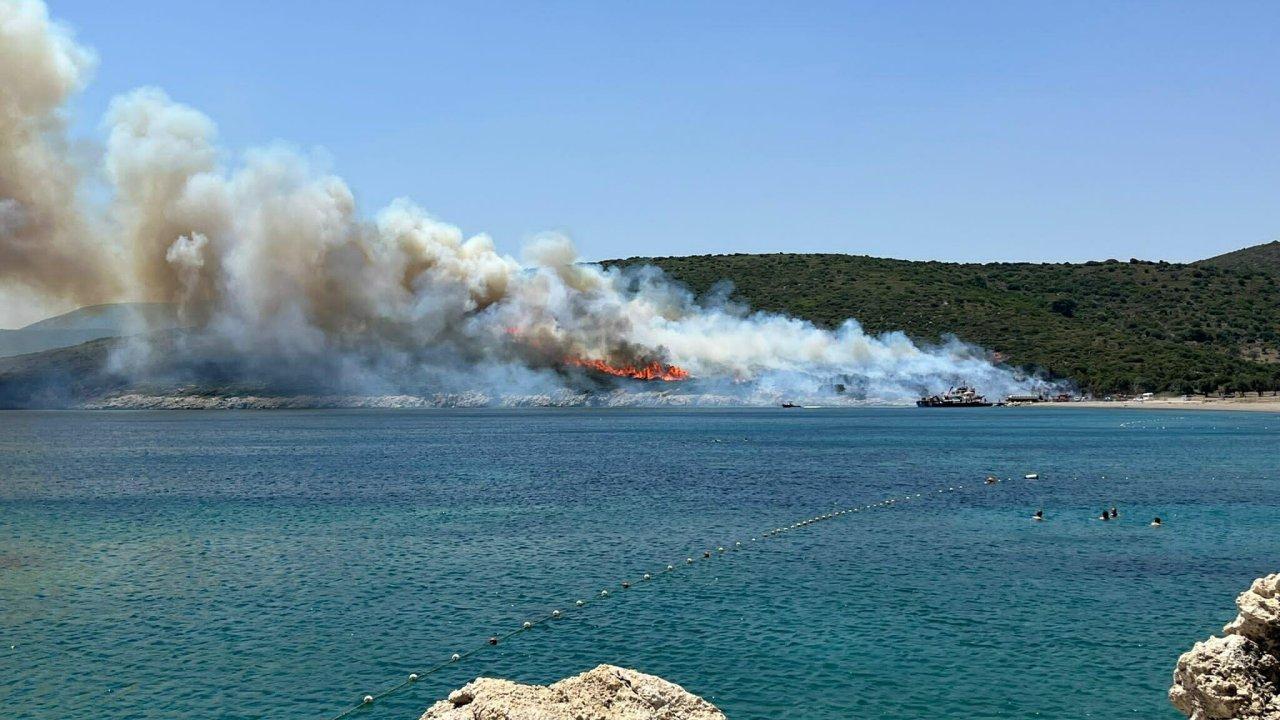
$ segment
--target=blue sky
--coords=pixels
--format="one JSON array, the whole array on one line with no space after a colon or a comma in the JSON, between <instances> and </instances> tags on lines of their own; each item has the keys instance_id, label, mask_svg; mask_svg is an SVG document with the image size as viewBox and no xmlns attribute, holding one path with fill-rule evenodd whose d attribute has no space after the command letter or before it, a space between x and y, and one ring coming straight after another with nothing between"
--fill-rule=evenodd
<instances>
[{"instance_id":1,"label":"blue sky","mask_svg":"<svg viewBox=\"0 0 1280 720\"><path fill-rule=\"evenodd\" d=\"M100 68L75 108L77 132L92 136L111 95L150 84L211 115L232 152L278 140L328 157L370 212L403 195L469 233L488 232L510 253L539 230L567 231L588 258L716 252L825 251L940 260L1194 259L1280 237L1280 5L1273 3L1010 2L1006 3L621 3L175 2L50 0L50 12L100 53Z\"/></svg>"}]
</instances>

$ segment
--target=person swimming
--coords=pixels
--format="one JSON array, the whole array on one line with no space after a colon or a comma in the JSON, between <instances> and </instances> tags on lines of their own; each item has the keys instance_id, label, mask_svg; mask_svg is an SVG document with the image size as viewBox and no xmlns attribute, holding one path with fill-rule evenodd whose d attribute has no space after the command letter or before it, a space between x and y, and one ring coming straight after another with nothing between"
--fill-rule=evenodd
<instances>
[{"instance_id":1,"label":"person swimming","mask_svg":"<svg viewBox=\"0 0 1280 720\"><path fill-rule=\"evenodd\" d=\"M990 485L999 483L1000 481L998 478L992 475L986 477L984 483Z\"/></svg>"},{"instance_id":2,"label":"person swimming","mask_svg":"<svg viewBox=\"0 0 1280 720\"><path fill-rule=\"evenodd\" d=\"M1116 507L1112 506L1110 510L1110 519L1118 519L1118 511Z\"/></svg>"},{"instance_id":3,"label":"person swimming","mask_svg":"<svg viewBox=\"0 0 1280 720\"><path fill-rule=\"evenodd\" d=\"M1109 514L1105 509L1098 518L1103 521L1107 521L1111 518Z\"/></svg>"},{"instance_id":4,"label":"person swimming","mask_svg":"<svg viewBox=\"0 0 1280 720\"><path fill-rule=\"evenodd\" d=\"M1038 509L1033 516L1033 520L1038 521L1044 521L1044 512L1042 509Z\"/></svg>"},{"instance_id":5,"label":"person swimming","mask_svg":"<svg viewBox=\"0 0 1280 720\"><path fill-rule=\"evenodd\" d=\"M1151 526L1155 527L1159 527L1162 525L1162 521L1160 517L1156 516L1151 522Z\"/></svg>"}]
</instances>

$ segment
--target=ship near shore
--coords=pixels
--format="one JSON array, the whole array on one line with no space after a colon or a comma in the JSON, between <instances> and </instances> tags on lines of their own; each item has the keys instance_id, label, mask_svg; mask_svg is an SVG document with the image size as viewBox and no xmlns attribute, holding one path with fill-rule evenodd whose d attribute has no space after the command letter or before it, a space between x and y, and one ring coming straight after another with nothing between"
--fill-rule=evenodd
<instances>
[{"instance_id":1,"label":"ship near shore","mask_svg":"<svg viewBox=\"0 0 1280 720\"><path fill-rule=\"evenodd\" d=\"M975 388L967 386L951 387L946 393L923 397L916 401L917 407L989 407L993 405L982 395L978 394Z\"/></svg>"}]
</instances>

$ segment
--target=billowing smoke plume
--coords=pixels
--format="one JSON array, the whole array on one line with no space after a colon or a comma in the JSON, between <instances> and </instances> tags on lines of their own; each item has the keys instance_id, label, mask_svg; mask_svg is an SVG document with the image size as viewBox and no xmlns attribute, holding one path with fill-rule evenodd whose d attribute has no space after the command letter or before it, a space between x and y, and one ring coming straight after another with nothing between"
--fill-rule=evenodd
<instances>
[{"instance_id":1,"label":"billowing smoke plume","mask_svg":"<svg viewBox=\"0 0 1280 720\"><path fill-rule=\"evenodd\" d=\"M0 284L21 286L37 294L84 303L121 292L122 286L110 272L116 264L106 257L108 249L91 217L82 213L81 184L75 149L65 137L63 109L66 100L85 85L96 60L91 52L75 44L64 30L50 23L45 7L37 2L0 2Z\"/></svg>"},{"instance_id":2,"label":"billowing smoke plume","mask_svg":"<svg viewBox=\"0 0 1280 720\"><path fill-rule=\"evenodd\" d=\"M38 0L0 0L0 286L21 286L35 296L87 303L127 299L173 303L188 331L155 335L121 349L111 360L117 370L145 380L252 382L270 387L357 393L561 393L612 387L590 362L625 368L679 366L693 378L664 389L687 396L698 393L731 400L838 397L901 400L964 378L995 394L1026 385L959 342L925 351L900 335L870 337L852 320L834 332L778 315L753 314L727 303L701 304L654 269L624 271L579 264L566 238L546 235L527 247L523 262L498 253L487 236L467 237L403 199L368 218L361 214L347 185L295 153L281 149L255 150L228 167L216 147L215 126L206 116L148 87L113 100L106 119L107 140L98 160L83 168L64 130L64 102L85 83L94 57L51 21ZM109 191L97 202L84 196L81 177L104 177Z\"/></svg>"}]
</instances>

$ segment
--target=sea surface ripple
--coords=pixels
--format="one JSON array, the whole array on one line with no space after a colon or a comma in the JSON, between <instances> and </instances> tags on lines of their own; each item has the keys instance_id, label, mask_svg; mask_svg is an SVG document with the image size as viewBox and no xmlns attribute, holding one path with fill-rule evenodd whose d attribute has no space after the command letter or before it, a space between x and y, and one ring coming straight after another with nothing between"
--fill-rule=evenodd
<instances>
[{"instance_id":1,"label":"sea surface ripple","mask_svg":"<svg viewBox=\"0 0 1280 720\"><path fill-rule=\"evenodd\" d=\"M0 412L0 692L8 716L27 718L325 718L388 684L607 587L611 598L466 659L355 715L367 719L415 719L428 704L480 674L544 683L608 662L661 675L718 704L734 719L1178 718L1164 697L1177 655L1233 617L1232 599L1256 576L1280 570L1280 483L1275 463L1280 416L1212 412L858 409L665 409ZM749 543L763 531L837 508L963 484L967 489L817 524L766 542ZM736 540L748 547L622 591L618 583ZM1112 504L1121 509L1118 523L1092 519ZM985 487L987 473L1007 479Z\"/></svg>"}]
</instances>

